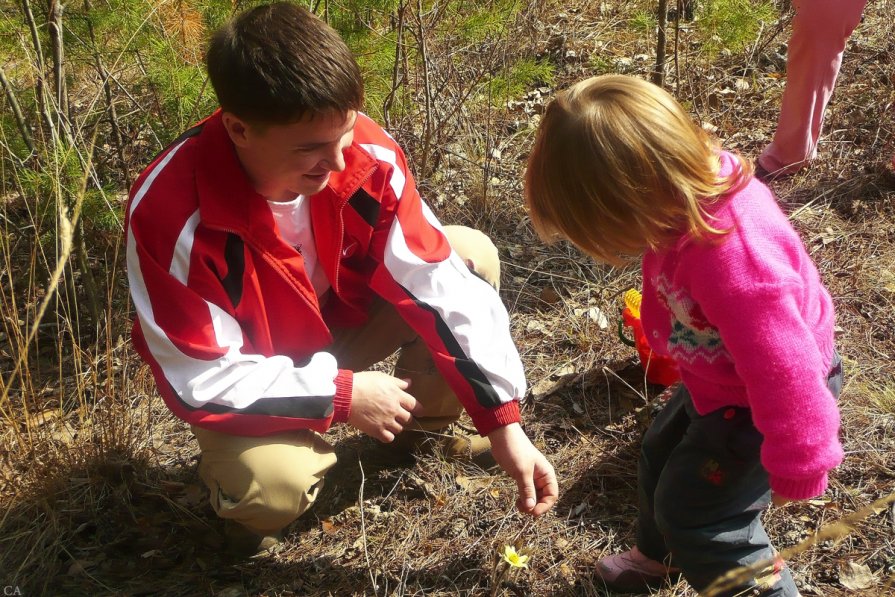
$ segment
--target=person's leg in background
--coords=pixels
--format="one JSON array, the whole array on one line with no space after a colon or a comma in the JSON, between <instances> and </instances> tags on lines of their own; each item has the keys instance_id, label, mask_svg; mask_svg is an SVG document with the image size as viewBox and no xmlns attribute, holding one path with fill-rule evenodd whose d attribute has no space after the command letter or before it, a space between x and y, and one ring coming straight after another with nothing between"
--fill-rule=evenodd
<instances>
[{"instance_id":1,"label":"person's leg in background","mask_svg":"<svg viewBox=\"0 0 895 597\"><path fill-rule=\"evenodd\" d=\"M795 15L792 22L792 34L788 45L786 85L782 99L777 128L772 141L758 158L758 166L770 176L795 173L816 156L818 140L821 133L825 111L835 86L847 41L860 21L866 0L793 0Z\"/></svg>"}]
</instances>

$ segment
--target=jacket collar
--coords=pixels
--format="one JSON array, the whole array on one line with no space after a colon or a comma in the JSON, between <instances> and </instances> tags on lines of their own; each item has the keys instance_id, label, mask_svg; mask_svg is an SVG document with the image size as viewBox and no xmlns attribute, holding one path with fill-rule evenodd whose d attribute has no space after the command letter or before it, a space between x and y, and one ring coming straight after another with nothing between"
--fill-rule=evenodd
<instances>
[{"instance_id":1,"label":"jacket collar","mask_svg":"<svg viewBox=\"0 0 895 597\"><path fill-rule=\"evenodd\" d=\"M274 230L274 222L265 198L254 190L223 124L220 109L203 122L203 128L197 140L195 179L201 219L208 226L234 232L243 236L262 237ZM345 171L332 174L326 188L312 197L326 196L327 203L340 210L377 168L377 161L355 141L344 153L346 164Z\"/></svg>"}]
</instances>

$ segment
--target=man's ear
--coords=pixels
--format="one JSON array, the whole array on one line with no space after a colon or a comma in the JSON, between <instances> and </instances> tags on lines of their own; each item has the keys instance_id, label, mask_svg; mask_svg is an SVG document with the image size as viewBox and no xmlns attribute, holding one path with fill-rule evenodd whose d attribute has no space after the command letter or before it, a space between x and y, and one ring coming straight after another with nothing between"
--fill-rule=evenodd
<instances>
[{"instance_id":1,"label":"man's ear","mask_svg":"<svg viewBox=\"0 0 895 597\"><path fill-rule=\"evenodd\" d=\"M226 112L222 112L222 122L232 142L238 147L245 147L248 143L249 127L250 125L232 113Z\"/></svg>"}]
</instances>

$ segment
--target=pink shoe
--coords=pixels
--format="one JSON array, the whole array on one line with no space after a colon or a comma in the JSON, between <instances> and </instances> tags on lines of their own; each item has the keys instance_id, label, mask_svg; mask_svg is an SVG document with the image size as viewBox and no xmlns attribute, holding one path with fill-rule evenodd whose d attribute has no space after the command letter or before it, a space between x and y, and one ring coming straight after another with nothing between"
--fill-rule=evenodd
<instances>
[{"instance_id":1,"label":"pink shoe","mask_svg":"<svg viewBox=\"0 0 895 597\"><path fill-rule=\"evenodd\" d=\"M641 553L636 546L630 550L619 554L606 557L598 561L596 567L596 574L603 582L607 588L615 592L630 593L642 592L646 589L661 587L680 574L680 569L667 566L661 562L653 560Z\"/></svg>"}]
</instances>

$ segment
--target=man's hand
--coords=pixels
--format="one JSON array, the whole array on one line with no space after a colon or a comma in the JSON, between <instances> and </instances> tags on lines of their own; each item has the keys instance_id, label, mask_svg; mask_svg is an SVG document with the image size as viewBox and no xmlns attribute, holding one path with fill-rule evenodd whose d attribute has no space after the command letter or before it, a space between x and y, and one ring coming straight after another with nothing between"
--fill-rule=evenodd
<instances>
[{"instance_id":1,"label":"man's hand","mask_svg":"<svg viewBox=\"0 0 895 597\"><path fill-rule=\"evenodd\" d=\"M558 487L554 469L544 456L531 442L517 422L513 424L495 429L488 436L492 446L492 453L496 461L506 473L516 481L520 493L516 503L518 510L536 517L550 510L556 502L558 494Z\"/></svg>"},{"instance_id":2,"label":"man's hand","mask_svg":"<svg viewBox=\"0 0 895 597\"><path fill-rule=\"evenodd\" d=\"M353 374L352 403L348 423L371 437L386 443L392 442L395 438L412 419L413 415L420 414L422 409L414 397L404 391L410 386L408 381L380 372L362 372Z\"/></svg>"}]
</instances>

